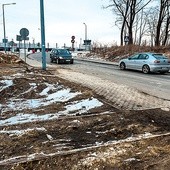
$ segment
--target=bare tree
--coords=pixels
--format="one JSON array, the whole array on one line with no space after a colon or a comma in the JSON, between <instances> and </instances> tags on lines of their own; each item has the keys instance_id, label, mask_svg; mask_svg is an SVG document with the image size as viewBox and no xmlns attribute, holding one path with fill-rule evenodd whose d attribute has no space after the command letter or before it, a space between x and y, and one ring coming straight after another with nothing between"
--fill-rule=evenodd
<instances>
[{"instance_id":1,"label":"bare tree","mask_svg":"<svg viewBox=\"0 0 170 170\"><path fill-rule=\"evenodd\" d=\"M155 44L156 46L160 46L161 38L160 40L161 36L161 31L163 23L167 13L167 8L166 10L168 0L160 0L160 7L158 20L156 30L156 35Z\"/></svg>"},{"instance_id":2,"label":"bare tree","mask_svg":"<svg viewBox=\"0 0 170 170\"><path fill-rule=\"evenodd\" d=\"M125 1L127 0L110 0L114 2L110 5L109 5L106 7L104 8L108 8L112 7L113 8L113 12L117 15L116 25L119 25L120 23L121 27L121 31L120 35L121 45L123 45L124 39L124 34L126 23L126 19L128 15L129 7L129 0Z\"/></svg>"},{"instance_id":3,"label":"bare tree","mask_svg":"<svg viewBox=\"0 0 170 170\"><path fill-rule=\"evenodd\" d=\"M143 15L145 15L146 25L146 30L147 30L145 34L146 36L150 37L150 43L152 47L156 44L153 43L155 43L156 29L156 27L158 19L158 14L157 16L158 10L159 12L158 6L153 7L155 8L149 8L146 12L145 10L145 14Z\"/></svg>"},{"instance_id":4,"label":"bare tree","mask_svg":"<svg viewBox=\"0 0 170 170\"><path fill-rule=\"evenodd\" d=\"M148 30L147 25L147 18L146 11L145 13L143 9L142 8L141 12L139 12L136 16L135 22L134 26L135 24L133 31L134 29L134 42L132 43L136 44L141 45L143 36L145 35Z\"/></svg>"},{"instance_id":5,"label":"bare tree","mask_svg":"<svg viewBox=\"0 0 170 170\"><path fill-rule=\"evenodd\" d=\"M145 4L143 0L110 0L111 4L106 7L107 8L108 8L112 7L114 12L117 16L117 22L121 24L121 45L123 45L124 32L125 28L127 28L129 39L129 44L133 44L133 28L136 15L146 6L153 0L145 0Z\"/></svg>"},{"instance_id":6,"label":"bare tree","mask_svg":"<svg viewBox=\"0 0 170 170\"><path fill-rule=\"evenodd\" d=\"M166 12L165 27L164 36L162 44L163 45L165 46L167 42L169 33L170 29L169 31L170 21L170 2L168 1L166 1Z\"/></svg>"}]
</instances>

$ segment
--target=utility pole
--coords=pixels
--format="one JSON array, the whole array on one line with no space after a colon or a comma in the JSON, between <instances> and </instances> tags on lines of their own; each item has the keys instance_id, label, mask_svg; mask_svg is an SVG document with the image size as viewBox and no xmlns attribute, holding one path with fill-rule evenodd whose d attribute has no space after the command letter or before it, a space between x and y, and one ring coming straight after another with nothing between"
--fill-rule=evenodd
<instances>
[{"instance_id":1,"label":"utility pole","mask_svg":"<svg viewBox=\"0 0 170 170\"><path fill-rule=\"evenodd\" d=\"M46 70L46 58L45 43L45 31L44 16L44 1L42 0L40 0L40 17L41 15L40 19L41 17L40 23L41 21L41 45L42 59L42 69L45 70Z\"/></svg>"},{"instance_id":2,"label":"utility pole","mask_svg":"<svg viewBox=\"0 0 170 170\"><path fill-rule=\"evenodd\" d=\"M6 45L7 41L6 36L6 32L5 21L5 17L4 6L9 5L14 5L17 3L5 3L7 4L2 4L3 18L3 27L4 35L4 39L3 39L5 54L6 52Z\"/></svg>"}]
</instances>

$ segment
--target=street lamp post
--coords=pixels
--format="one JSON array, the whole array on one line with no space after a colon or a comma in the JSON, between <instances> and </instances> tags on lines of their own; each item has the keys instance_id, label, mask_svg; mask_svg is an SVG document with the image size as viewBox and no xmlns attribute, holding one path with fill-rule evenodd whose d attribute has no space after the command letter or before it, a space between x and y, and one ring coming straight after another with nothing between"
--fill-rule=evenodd
<instances>
[{"instance_id":1,"label":"street lamp post","mask_svg":"<svg viewBox=\"0 0 170 170\"><path fill-rule=\"evenodd\" d=\"M82 23L85 25L85 52L87 49L87 24L86 23Z\"/></svg>"},{"instance_id":2,"label":"street lamp post","mask_svg":"<svg viewBox=\"0 0 170 170\"><path fill-rule=\"evenodd\" d=\"M3 43L4 41L4 48L6 54L6 42L7 44L6 34L5 21L5 17L4 6L7 5L14 5L17 3L5 3L7 4L2 4L3 18L3 24L4 34L4 38Z\"/></svg>"},{"instance_id":3,"label":"street lamp post","mask_svg":"<svg viewBox=\"0 0 170 170\"><path fill-rule=\"evenodd\" d=\"M40 15L41 27L40 31L41 29L41 45L42 59L42 69L45 70L46 70L46 60L45 45L45 30L44 15L44 0L40 0Z\"/></svg>"}]
</instances>

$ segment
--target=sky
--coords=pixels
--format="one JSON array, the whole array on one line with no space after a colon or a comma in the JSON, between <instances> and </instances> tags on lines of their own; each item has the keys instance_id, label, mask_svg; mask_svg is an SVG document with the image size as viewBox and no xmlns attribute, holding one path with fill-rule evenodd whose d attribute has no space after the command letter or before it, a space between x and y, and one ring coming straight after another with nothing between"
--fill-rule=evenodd
<instances>
[{"instance_id":1,"label":"sky","mask_svg":"<svg viewBox=\"0 0 170 170\"><path fill-rule=\"evenodd\" d=\"M45 31L45 38L46 44L49 43L51 47L55 47L56 43L60 46L66 45L67 46L71 46L71 36L75 35L75 46L79 46L79 45L85 38L85 25L82 23L86 23L87 27L87 38L95 42L103 44L112 44L119 41L119 37L120 31L115 25L115 18L111 10L102 8L103 4L105 7L109 2L109 0L52 0L44 0ZM19 31L23 28L27 28L29 31L29 40L32 44L34 38L36 43L41 41L40 18L40 0L0 0L0 5L10 3L16 3L16 5L4 5L6 36L8 37L8 41L14 40L16 43L16 35L20 35ZM0 42L2 42L3 36L3 20L2 7L0 7Z\"/></svg>"}]
</instances>

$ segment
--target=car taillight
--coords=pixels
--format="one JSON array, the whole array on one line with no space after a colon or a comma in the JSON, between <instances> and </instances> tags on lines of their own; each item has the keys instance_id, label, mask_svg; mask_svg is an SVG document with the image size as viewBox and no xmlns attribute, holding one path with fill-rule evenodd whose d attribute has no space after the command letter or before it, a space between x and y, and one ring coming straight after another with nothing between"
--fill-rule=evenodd
<instances>
[{"instance_id":1,"label":"car taillight","mask_svg":"<svg viewBox=\"0 0 170 170\"><path fill-rule=\"evenodd\" d=\"M155 60L154 63L160 63L160 60Z\"/></svg>"}]
</instances>

